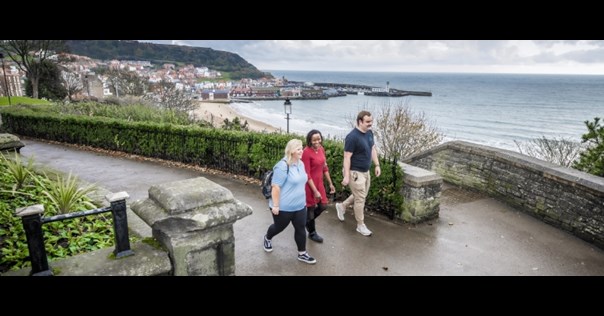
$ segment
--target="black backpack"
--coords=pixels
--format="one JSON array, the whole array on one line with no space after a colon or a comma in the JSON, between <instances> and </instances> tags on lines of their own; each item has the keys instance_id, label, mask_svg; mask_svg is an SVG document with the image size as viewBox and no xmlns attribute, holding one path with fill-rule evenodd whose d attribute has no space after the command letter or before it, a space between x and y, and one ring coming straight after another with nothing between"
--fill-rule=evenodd
<instances>
[{"instance_id":1,"label":"black backpack","mask_svg":"<svg viewBox=\"0 0 604 316\"><path fill-rule=\"evenodd\" d=\"M274 166L273 169L266 172L262 177L262 183L261 185L262 193L266 199L267 199L271 198L272 194L272 179L274 171ZM289 172L289 164L288 166L286 162L287 168L287 175ZM284 160L286 159L281 159ZM287 181L287 176L286 179Z\"/></svg>"}]
</instances>

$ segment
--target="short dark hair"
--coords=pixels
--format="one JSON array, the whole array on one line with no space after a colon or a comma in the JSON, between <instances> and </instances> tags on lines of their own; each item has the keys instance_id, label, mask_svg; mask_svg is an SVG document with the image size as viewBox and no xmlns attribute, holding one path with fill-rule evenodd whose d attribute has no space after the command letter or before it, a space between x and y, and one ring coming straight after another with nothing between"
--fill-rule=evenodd
<instances>
[{"instance_id":1,"label":"short dark hair","mask_svg":"<svg viewBox=\"0 0 604 316\"><path fill-rule=\"evenodd\" d=\"M364 117L367 116L372 116L370 112L368 111L363 110L358 113L356 121L357 125L359 124L359 120L360 121L362 122Z\"/></svg>"},{"instance_id":2,"label":"short dark hair","mask_svg":"<svg viewBox=\"0 0 604 316\"><path fill-rule=\"evenodd\" d=\"M313 135L318 133L320 136L322 140L323 138L323 137L320 131L315 129L311 129L313 130L309 131L306 137L307 146L310 147L312 146L312 144L311 140Z\"/></svg>"}]
</instances>

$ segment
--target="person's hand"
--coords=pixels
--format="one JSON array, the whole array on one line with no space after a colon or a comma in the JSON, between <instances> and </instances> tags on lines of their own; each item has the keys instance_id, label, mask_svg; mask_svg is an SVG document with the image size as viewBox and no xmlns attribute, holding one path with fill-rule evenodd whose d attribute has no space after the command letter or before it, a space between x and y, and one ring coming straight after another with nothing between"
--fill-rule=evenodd
<instances>
[{"instance_id":1,"label":"person's hand","mask_svg":"<svg viewBox=\"0 0 604 316\"><path fill-rule=\"evenodd\" d=\"M334 194L336 191L335 186L332 184L329 185L330 189L330 194Z\"/></svg>"},{"instance_id":2,"label":"person's hand","mask_svg":"<svg viewBox=\"0 0 604 316\"><path fill-rule=\"evenodd\" d=\"M381 169L380 165L376 165L374 170L376 177L379 177L381 174Z\"/></svg>"},{"instance_id":3,"label":"person's hand","mask_svg":"<svg viewBox=\"0 0 604 316\"><path fill-rule=\"evenodd\" d=\"M344 186L348 185L349 181L349 177L345 176L342 181L341 184Z\"/></svg>"},{"instance_id":4,"label":"person's hand","mask_svg":"<svg viewBox=\"0 0 604 316\"><path fill-rule=\"evenodd\" d=\"M275 215L278 215L279 213L279 208L278 206L274 206L271 208L271 212Z\"/></svg>"},{"instance_id":5,"label":"person's hand","mask_svg":"<svg viewBox=\"0 0 604 316\"><path fill-rule=\"evenodd\" d=\"M315 199L320 200L321 198L321 194L318 190L315 194Z\"/></svg>"}]
</instances>

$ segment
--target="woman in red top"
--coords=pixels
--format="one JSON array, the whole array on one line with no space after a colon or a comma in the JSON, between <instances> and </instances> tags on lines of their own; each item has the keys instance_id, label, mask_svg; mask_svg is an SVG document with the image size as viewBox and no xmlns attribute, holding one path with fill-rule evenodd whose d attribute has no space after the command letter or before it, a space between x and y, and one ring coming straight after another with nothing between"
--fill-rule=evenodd
<instances>
[{"instance_id":1,"label":"woman in red top","mask_svg":"<svg viewBox=\"0 0 604 316\"><path fill-rule=\"evenodd\" d=\"M302 158L308 177L308 181L305 188L306 192L307 220L306 227L309 233L308 237L312 240L319 243L323 242L323 238L316 232L315 220L326 208L328 201L323 180L324 175L328 181L331 194L335 193L335 188L330 177L329 170L326 161L325 151L322 145L322 135L320 131L314 129L308 132L306 139L307 146L304 150Z\"/></svg>"}]
</instances>

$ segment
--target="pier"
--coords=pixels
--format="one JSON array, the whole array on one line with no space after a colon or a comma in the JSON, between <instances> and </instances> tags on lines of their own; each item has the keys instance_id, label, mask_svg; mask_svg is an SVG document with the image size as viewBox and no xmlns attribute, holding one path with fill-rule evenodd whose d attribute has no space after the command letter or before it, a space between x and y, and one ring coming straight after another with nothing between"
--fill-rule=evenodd
<instances>
[{"instance_id":1,"label":"pier","mask_svg":"<svg viewBox=\"0 0 604 316\"><path fill-rule=\"evenodd\" d=\"M390 87L388 92L384 91L374 91L374 89L380 87L376 87L365 85L352 84L340 83L320 83L318 82L313 85L322 88L330 88L338 90L343 92L347 94L363 94L369 96L401 97L410 95L417 96L432 96L432 92L417 91L403 90L391 88ZM289 81L289 83L302 85L305 83L294 81Z\"/></svg>"}]
</instances>

